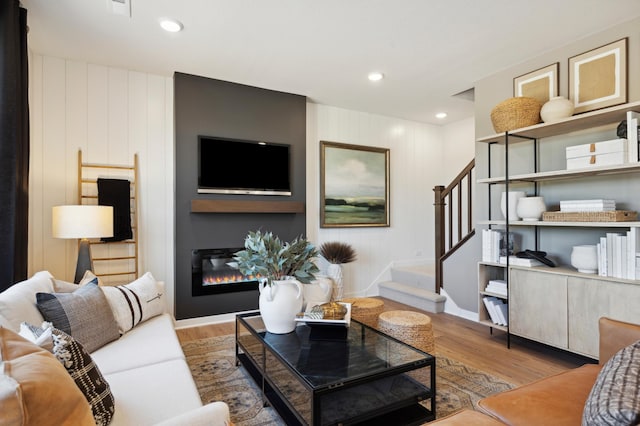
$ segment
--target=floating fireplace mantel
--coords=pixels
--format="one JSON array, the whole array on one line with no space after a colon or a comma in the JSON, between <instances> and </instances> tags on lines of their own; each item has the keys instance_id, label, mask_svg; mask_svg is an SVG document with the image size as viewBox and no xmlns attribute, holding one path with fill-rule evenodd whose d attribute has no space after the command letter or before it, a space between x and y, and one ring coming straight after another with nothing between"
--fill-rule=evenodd
<instances>
[{"instance_id":1,"label":"floating fireplace mantel","mask_svg":"<svg viewBox=\"0 0 640 426\"><path fill-rule=\"evenodd\" d=\"M233 254L243 248L216 248L214 249L198 249L192 250L191 262L192 266L192 295L197 296L257 290L258 286L258 281L256 277L250 276L243 276L238 269L227 264L232 261Z\"/></svg>"}]
</instances>

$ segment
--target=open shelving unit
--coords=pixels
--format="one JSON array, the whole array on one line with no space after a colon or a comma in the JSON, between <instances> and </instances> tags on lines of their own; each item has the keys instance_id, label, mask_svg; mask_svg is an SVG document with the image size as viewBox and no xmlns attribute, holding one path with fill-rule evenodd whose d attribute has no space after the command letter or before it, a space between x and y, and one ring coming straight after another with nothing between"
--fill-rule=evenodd
<instances>
[{"instance_id":1,"label":"open shelving unit","mask_svg":"<svg viewBox=\"0 0 640 426\"><path fill-rule=\"evenodd\" d=\"M509 346L511 333L592 357L596 357L588 333L597 336L597 326L594 330L591 323L573 328L570 309L578 310L584 308L580 304L589 305L579 297L591 297L599 291L595 284L614 286L614 291L640 301L640 281L586 274L561 265L555 268L541 267L526 267L510 265L508 259L506 264L479 262L478 269L479 321L483 324L506 332ZM502 145L504 150L504 175L491 177L491 167L489 167L489 176L477 179L477 183L489 185L489 210L487 219L478 221L479 225L503 229L507 235L516 227L532 229L536 250L538 250L540 228L596 229L600 228L627 229L640 227L640 221L618 222L571 222L541 221L514 221L509 219L497 220L491 217L491 188L495 185L503 185L504 191L509 192L509 185L516 183L532 183L534 195L540 195L538 182L566 181L570 183L588 177L618 176L622 179L630 174L640 173L640 162L632 162L619 165L590 167L582 169L539 171L538 145L546 142L542 139L562 136L572 133L582 132L614 124L626 119L628 111L640 111L640 102L633 102L570 117L554 123L543 123L481 138L477 142L487 144L489 164L491 160L491 146ZM521 303L540 303L541 310L545 307L544 303L551 305L555 303L549 295L538 294L544 286L535 284L544 276L566 285L565 294L556 287L548 287L554 291L560 291L566 305L561 307L562 301L552 308L559 315L554 319L565 317L568 324L566 344L560 335L557 339L545 340L544 333L536 330L526 322L544 321L544 312L540 312L542 319L536 318L526 319L511 305L512 287ZM533 173L509 174L509 148L512 144L533 144ZM494 296L509 302L509 325L505 327L492 323L482 300L486 296ZM485 291L489 279L504 279L507 283L509 295L507 297ZM640 320L640 314L628 314L624 309L617 316L627 321L631 316ZM612 308L597 305L598 316ZM582 287L588 290L581 296L574 296ZM579 312L583 321L592 314ZM539 323L534 326L543 331L546 327Z\"/></svg>"}]
</instances>

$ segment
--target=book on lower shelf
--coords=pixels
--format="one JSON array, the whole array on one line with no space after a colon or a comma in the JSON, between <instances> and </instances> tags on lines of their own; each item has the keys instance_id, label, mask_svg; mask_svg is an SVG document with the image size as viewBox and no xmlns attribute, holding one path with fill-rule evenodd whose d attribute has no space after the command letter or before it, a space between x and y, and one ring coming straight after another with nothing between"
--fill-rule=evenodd
<instances>
[{"instance_id":1,"label":"book on lower shelf","mask_svg":"<svg viewBox=\"0 0 640 426\"><path fill-rule=\"evenodd\" d=\"M485 291L497 294L501 296L507 297L508 293L507 284L505 280L490 280L485 288Z\"/></svg>"},{"instance_id":2,"label":"book on lower shelf","mask_svg":"<svg viewBox=\"0 0 640 426\"><path fill-rule=\"evenodd\" d=\"M503 326L508 326L508 305L505 301L493 296L485 296L483 300L491 321L495 324Z\"/></svg>"}]
</instances>

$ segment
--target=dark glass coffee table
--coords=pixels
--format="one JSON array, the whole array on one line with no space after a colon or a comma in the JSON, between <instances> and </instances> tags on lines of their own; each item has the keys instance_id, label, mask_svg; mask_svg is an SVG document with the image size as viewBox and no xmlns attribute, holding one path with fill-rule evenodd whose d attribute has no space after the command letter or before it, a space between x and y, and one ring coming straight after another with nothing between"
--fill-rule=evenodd
<instances>
[{"instance_id":1,"label":"dark glass coffee table","mask_svg":"<svg viewBox=\"0 0 640 426\"><path fill-rule=\"evenodd\" d=\"M287 425L347 425L360 423L406 425L420 424L435 419L435 357L412 347L354 320L343 337L324 326L299 325L294 332L281 335L266 332L259 312L236 315L236 358L262 389L263 402L275 408Z\"/></svg>"}]
</instances>

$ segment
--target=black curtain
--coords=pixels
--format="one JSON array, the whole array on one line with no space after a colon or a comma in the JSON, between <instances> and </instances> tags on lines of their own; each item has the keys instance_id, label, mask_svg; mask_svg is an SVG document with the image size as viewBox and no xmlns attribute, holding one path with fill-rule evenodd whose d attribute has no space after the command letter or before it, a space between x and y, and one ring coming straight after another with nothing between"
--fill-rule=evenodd
<instances>
[{"instance_id":1,"label":"black curtain","mask_svg":"<svg viewBox=\"0 0 640 426\"><path fill-rule=\"evenodd\" d=\"M0 0L0 7L0 291L27 277L28 247L28 195L29 149L28 81L27 44L27 11L19 6L19 0Z\"/></svg>"}]
</instances>

